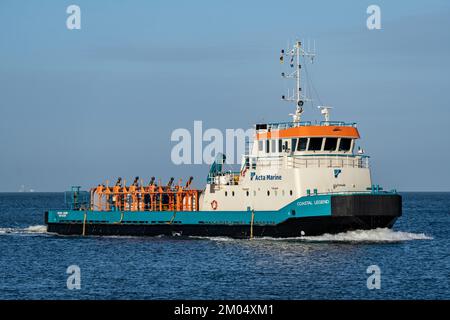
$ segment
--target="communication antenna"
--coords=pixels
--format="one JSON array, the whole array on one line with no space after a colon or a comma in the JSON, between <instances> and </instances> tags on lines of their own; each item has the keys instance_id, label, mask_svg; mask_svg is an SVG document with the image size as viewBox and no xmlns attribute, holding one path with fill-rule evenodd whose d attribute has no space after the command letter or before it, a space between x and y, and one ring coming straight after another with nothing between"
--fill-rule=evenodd
<instances>
[{"instance_id":1,"label":"communication antenna","mask_svg":"<svg viewBox=\"0 0 450 320\"><path fill-rule=\"evenodd\" d=\"M305 102L312 100L303 94L301 84L301 59L305 59L309 58L312 64L315 56L315 40L314 43L314 51L306 50L304 49L301 41L296 41L293 48L289 48L289 44L286 50L282 49L280 55L280 63L284 63L285 58L289 60L289 66L295 70L289 73L282 72L281 76L284 78L290 78L296 80L296 87L292 90L292 94L289 89L286 95L282 95L281 99L284 101L295 102L296 106L295 113L289 115L293 117L293 122L298 124L301 120L301 116L303 112L303 106Z\"/></svg>"}]
</instances>

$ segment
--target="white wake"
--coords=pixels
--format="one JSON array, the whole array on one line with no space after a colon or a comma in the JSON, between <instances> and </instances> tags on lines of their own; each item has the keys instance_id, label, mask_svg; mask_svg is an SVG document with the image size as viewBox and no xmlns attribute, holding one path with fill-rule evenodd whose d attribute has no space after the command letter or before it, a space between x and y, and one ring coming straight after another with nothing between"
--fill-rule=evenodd
<instances>
[{"instance_id":1,"label":"white wake","mask_svg":"<svg viewBox=\"0 0 450 320\"><path fill-rule=\"evenodd\" d=\"M43 225L33 225L23 228L16 228L12 227L6 228L0 228L0 235L3 234L46 234L47 232L47 226Z\"/></svg>"},{"instance_id":2,"label":"white wake","mask_svg":"<svg viewBox=\"0 0 450 320\"><path fill-rule=\"evenodd\" d=\"M399 242L415 240L429 240L433 239L432 237L427 235L423 233L414 233L399 231L395 231L391 229L385 228L376 228L378 229L366 230L360 230L350 231L342 233L336 234L326 234L318 236L304 236L297 239L318 242Z\"/></svg>"},{"instance_id":3,"label":"white wake","mask_svg":"<svg viewBox=\"0 0 450 320\"><path fill-rule=\"evenodd\" d=\"M432 240L432 237L423 233L415 233L400 231L396 231L386 228L377 228L379 229L365 230L358 230L335 234L325 234L317 236L306 236L286 238L256 237L251 240L278 241L288 241L311 242L399 242L417 240ZM23 228L6 227L0 228L0 235L15 234L33 234L37 235L42 234L48 234L46 225L33 225ZM228 237L192 237L190 238L226 242L239 240ZM119 238L124 238L121 236L116 236Z\"/></svg>"},{"instance_id":4,"label":"white wake","mask_svg":"<svg viewBox=\"0 0 450 320\"><path fill-rule=\"evenodd\" d=\"M415 233L400 231L396 231L386 228L377 228L379 229L365 230L359 230L351 231L335 234L325 234L317 236L312 236L290 237L284 238L262 237L256 237L250 240L255 241L279 241L314 242L337 242L360 243L405 242L403 241L422 240L432 240L432 237L423 233ZM196 238L222 242L223 241L239 241L239 239L235 239L228 237L194 237Z\"/></svg>"}]
</instances>

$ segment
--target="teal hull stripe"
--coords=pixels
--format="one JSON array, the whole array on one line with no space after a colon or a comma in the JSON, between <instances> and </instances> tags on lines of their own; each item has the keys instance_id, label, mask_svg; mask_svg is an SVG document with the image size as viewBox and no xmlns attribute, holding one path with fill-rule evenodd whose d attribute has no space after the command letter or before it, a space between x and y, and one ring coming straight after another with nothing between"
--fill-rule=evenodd
<instances>
[{"instance_id":1,"label":"teal hull stripe","mask_svg":"<svg viewBox=\"0 0 450 320\"><path fill-rule=\"evenodd\" d=\"M103 223L107 224L118 223L133 223L156 224L167 223L171 221L175 224L250 224L252 215L251 211L183 211L176 212L170 211L157 212L151 211L127 211L123 212L117 211L86 211L64 210L51 210L48 215L48 223L83 223L86 213L86 223ZM278 224L290 218L329 216L331 215L331 195L318 195L302 197L294 201L277 211L255 211L254 220L254 224Z\"/></svg>"}]
</instances>

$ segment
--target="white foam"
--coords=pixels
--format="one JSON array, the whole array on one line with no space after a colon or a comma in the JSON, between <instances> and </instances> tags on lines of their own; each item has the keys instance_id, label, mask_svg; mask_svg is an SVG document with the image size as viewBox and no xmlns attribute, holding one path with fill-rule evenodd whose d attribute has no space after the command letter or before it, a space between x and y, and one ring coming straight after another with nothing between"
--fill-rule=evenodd
<instances>
[{"instance_id":1,"label":"white foam","mask_svg":"<svg viewBox=\"0 0 450 320\"><path fill-rule=\"evenodd\" d=\"M358 230L335 234L325 234L318 236L306 236L286 238L256 237L252 240L279 241L293 241L291 240L309 242L399 242L417 240L429 240L433 239L432 237L423 233L413 233L400 231L396 231L386 228L377 228L379 229L365 230ZM0 235L5 234L47 234L47 227L44 225L33 225L23 228L0 228ZM204 239L213 241L224 242L234 241L238 240L230 237L216 236L218 237L211 237L191 236L192 239ZM127 238L123 236L102 236L105 237Z\"/></svg>"},{"instance_id":2,"label":"white foam","mask_svg":"<svg viewBox=\"0 0 450 320\"><path fill-rule=\"evenodd\" d=\"M377 228L379 229L365 230L360 230L350 231L342 233L336 234L326 234L318 236L305 236L298 238L302 240L320 242L398 242L416 240L430 240L434 238L428 236L423 233L414 233L399 231L395 231L391 229L385 228Z\"/></svg>"},{"instance_id":3,"label":"white foam","mask_svg":"<svg viewBox=\"0 0 450 320\"><path fill-rule=\"evenodd\" d=\"M11 233L14 228L0 228L0 234L4 234Z\"/></svg>"},{"instance_id":4,"label":"white foam","mask_svg":"<svg viewBox=\"0 0 450 320\"><path fill-rule=\"evenodd\" d=\"M25 228L0 228L0 234L46 234L47 232L47 226L43 225L33 225Z\"/></svg>"},{"instance_id":5,"label":"white foam","mask_svg":"<svg viewBox=\"0 0 450 320\"><path fill-rule=\"evenodd\" d=\"M335 234L325 234L318 236L284 237L286 238L260 237L256 237L251 240L253 241L288 241L311 242L387 242L399 242L415 240L432 240L433 238L423 233L413 233L400 231L396 231L386 228L377 228L379 229L365 230L359 230L351 231ZM204 237L196 236L191 238L223 242L234 241L240 240L229 237Z\"/></svg>"},{"instance_id":6,"label":"white foam","mask_svg":"<svg viewBox=\"0 0 450 320\"><path fill-rule=\"evenodd\" d=\"M35 226L30 226L26 228L23 229L24 231L32 233L46 233L47 231L47 226L43 225L33 225Z\"/></svg>"},{"instance_id":7,"label":"white foam","mask_svg":"<svg viewBox=\"0 0 450 320\"><path fill-rule=\"evenodd\" d=\"M210 236L212 237L206 236L191 236L188 238L195 239L199 239L215 241L222 242L226 242L238 240L230 237L222 236Z\"/></svg>"}]
</instances>

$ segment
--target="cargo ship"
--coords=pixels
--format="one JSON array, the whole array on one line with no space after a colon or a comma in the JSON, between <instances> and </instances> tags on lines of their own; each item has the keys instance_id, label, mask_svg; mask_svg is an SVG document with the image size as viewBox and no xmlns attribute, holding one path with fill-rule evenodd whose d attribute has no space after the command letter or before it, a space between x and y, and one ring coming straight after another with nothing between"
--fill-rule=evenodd
<instances>
[{"instance_id":1,"label":"cargo ship","mask_svg":"<svg viewBox=\"0 0 450 320\"><path fill-rule=\"evenodd\" d=\"M210 168L205 188L201 190L192 187L192 176L185 182L171 178L166 184L152 177L146 184L137 177L129 186L120 177L111 187L107 182L84 192L77 186L65 193L66 208L44 212L48 232L64 235L167 236L225 236L235 238L312 236L327 233L331 234L360 229L391 228L402 213L402 198L395 190L387 191L372 182L369 159L362 149L356 147L360 135L355 123L330 120L330 107L319 106L323 121L302 121L304 102L312 101L302 92L302 63L314 60L315 53L305 49L301 41L296 41L292 47L280 52L280 62L289 64L290 71L281 76L295 80L295 88L281 99L295 104L295 112L290 115L293 120L286 122L256 124L252 144L242 156L242 163L236 171L225 170L226 157L220 153Z\"/></svg>"}]
</instances>

